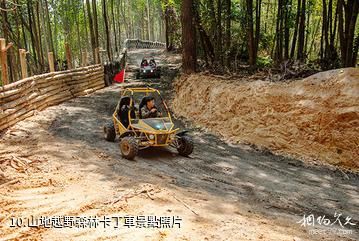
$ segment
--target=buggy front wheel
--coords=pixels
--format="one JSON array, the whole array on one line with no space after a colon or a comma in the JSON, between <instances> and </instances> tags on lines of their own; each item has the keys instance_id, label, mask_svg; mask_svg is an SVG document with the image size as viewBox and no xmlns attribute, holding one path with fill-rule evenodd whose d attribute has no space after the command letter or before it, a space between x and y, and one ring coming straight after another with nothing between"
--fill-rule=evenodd
<instances>
[{"instance_id":1,"label":"buggy front wheel","mask_svg":"<svg viewBox=\"0 0 359 241\"><path fill-rule=\"evenodd\" d=\"M128 136L123 138L122 138L120 142L120 148L122 156L127 159L132 160L133 160L138 153L139 148L137 140L133 137L132 136Z\"/></svg>"},{"instance_id":2,"label":"buggy front wheel","mask_svg":"<svg viewBox=\"0 0 359 241\"><path fill-rule=\"evenodd\" d=\"M186 156L188 156L193 152L194 146L192 138L189 136L184 135L184 136L179 137L178 142L177 150L180 155L188 157Z\"/></svg>"}]
</instances>

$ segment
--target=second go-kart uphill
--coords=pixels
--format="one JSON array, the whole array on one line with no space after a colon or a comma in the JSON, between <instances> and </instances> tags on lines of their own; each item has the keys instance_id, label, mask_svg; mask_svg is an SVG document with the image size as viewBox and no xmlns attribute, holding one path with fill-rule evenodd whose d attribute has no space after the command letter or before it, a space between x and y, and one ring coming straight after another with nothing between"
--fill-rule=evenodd
<instances>
[{"instance_id":1,"label":"second go-kart uphill","mask_svg":"<svg viewBox=\"0 0 359 241\"><path fill-rule=\"evenodd\" d=\"M161 71L160 66L158 66L154 58L152 57L144 57L141 62L140 67L137 71L136 76L137 79L144 78L160 78L161 75Z\"/></svg>"}]
</instances>

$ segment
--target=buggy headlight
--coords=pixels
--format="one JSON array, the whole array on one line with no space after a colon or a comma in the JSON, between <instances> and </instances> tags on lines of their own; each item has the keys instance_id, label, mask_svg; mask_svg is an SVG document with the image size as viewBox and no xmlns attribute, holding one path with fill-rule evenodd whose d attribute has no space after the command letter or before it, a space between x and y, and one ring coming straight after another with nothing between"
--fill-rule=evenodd
<instances>
[{"instance_id":1,"label":"buggy headlight","mask_svg":"<svg viewBox=\"0 0 359 241\"><path fill-rule=\"evenodd\" d=\"M150 71L153 72L153 70Z\"/></svg>"},{"instance_id":2,"label":"buggy headlight","mask_svg":"<svg viewBox=\"0 0 359 241\"><path fill-rule=\"evenodd\" d=\"M152 141L155 137L153 134L150 134L149 137Z\"/></svg>"}]
</instances>

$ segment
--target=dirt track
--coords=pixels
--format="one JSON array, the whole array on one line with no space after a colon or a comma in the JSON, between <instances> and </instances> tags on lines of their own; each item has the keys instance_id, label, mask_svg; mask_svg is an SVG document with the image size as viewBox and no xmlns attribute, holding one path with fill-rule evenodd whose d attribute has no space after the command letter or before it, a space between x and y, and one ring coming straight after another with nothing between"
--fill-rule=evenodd
<instances>
[{"instance_id":1,"label":"dirt track","mask_svg":"<svg viewBox=\"0 0 359 241\"><path fill-rule=\"evenodd\" d=\"M142 151L134 162L120 158L118 144L106 142L103 138L102 127L108 120L119 97L120 86L114 86L48 109L18 124L4 134L0 142L0 167L5 170L6 178L0 179L0 185L14 178L19 182L0 186L1 231L0 238L5 239L20 238L52 240L106 240L110 239L147 240L347 240L356 240L359 236L359 176L316 166L306 166L299 161L254 150L245 146L229 146L215 136L193 127L195 123L187 125L195 139L195 150L190 158L182 158L171 149L150 149ZM11 217L50 216L64 215L81 216L119 216L134 215L181 216L183 227L169 229L119 228L63 228L10 228ZM334 213L341 213L344 221L346 216L351 216L356 226L345 226L354 232L346 235L331 234L315 235L309 234L310 227L301 227L299 222L304 215L326 216L334 221ZM177 70L168 67L164 69L165 76L159 81L145 81L150 85L161 89L168 99L171 95L171 82ZM160 56L164 65L176 60L152 50L129 52L130 63L135 63L143 54ZM20 157L30 161L25 168L14 169L9 159ZM185 123L177 121L178 125L184 127ZM314 226L320 230L324 227ZM330 228L341 228L337 225Z\"/></svg>"}]
</instances>

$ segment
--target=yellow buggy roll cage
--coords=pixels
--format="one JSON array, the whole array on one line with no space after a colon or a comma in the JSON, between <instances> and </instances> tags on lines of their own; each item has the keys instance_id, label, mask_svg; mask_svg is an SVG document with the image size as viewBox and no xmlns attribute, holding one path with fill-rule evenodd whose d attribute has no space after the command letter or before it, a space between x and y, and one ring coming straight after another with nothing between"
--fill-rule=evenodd
<instances>
[{"instance_id":1,"label":"yellow buggy roll cage","mask_svg":"<svg viewBox=\"0 0 359 241\"><path fill-rule=\"evenodd\" d=\"M130 102L129 104L130 108L128 112L128 116L129 124L127 128L123 125L121 121L117 118L120 103L117 104L116 110L113 115L116 124L115 127L121 135L122 134L129 131L133 131L137 137L138 130L135 130L135 128L139 128L139 132L143 133L146 137L147 141L144 141L148 144L152 146L165 146L169 144L172 140L171 136L177 132L180 128L173 129L174 125L173 121L167 106L161 95L159 91L153 88L147 87L141 88L126 88L123 92L121 96L123 97L130 96ZM133 97L134 93L144 93L146 97L150 93L157 93L167 112L167 116L158 118L152 118L157 119L168 118L171 125L170 129L165 126L166 130L155 130L142 121L141 125L137 127L138 124L133 123L133 119L135 119L131 117L131 112L134 108L134 104ZM162 143L158 143L158 135L162 135L167 135L166 140ZM149 138L150 135L154 135L154 139Z\"/></svg>"},{"instance_id":2,"label":"yellow buggy roll cage","mask_svg":"<svg viewBox=\"0 0 359 241\"><path fill-rule=\"evenodd\" d=\"M164 105L168 116L167 116L170 120L171 124L172 122L173 124L172 119L167 106L160 93L157 89L152 88L148 87L144 88L143 87L141 88L126 88L123 93L122 96L126 96L127 92L130 92L130 97L131 95L130 102L130 107L133 107L133 94L136 93L146 93L144 94L148 95L148 93L157 93L159 97L160 97L163 104ZM129 121L130 125L132 124L131 120L130 111L128 113Z\"/></svg>"}]
</instances>

